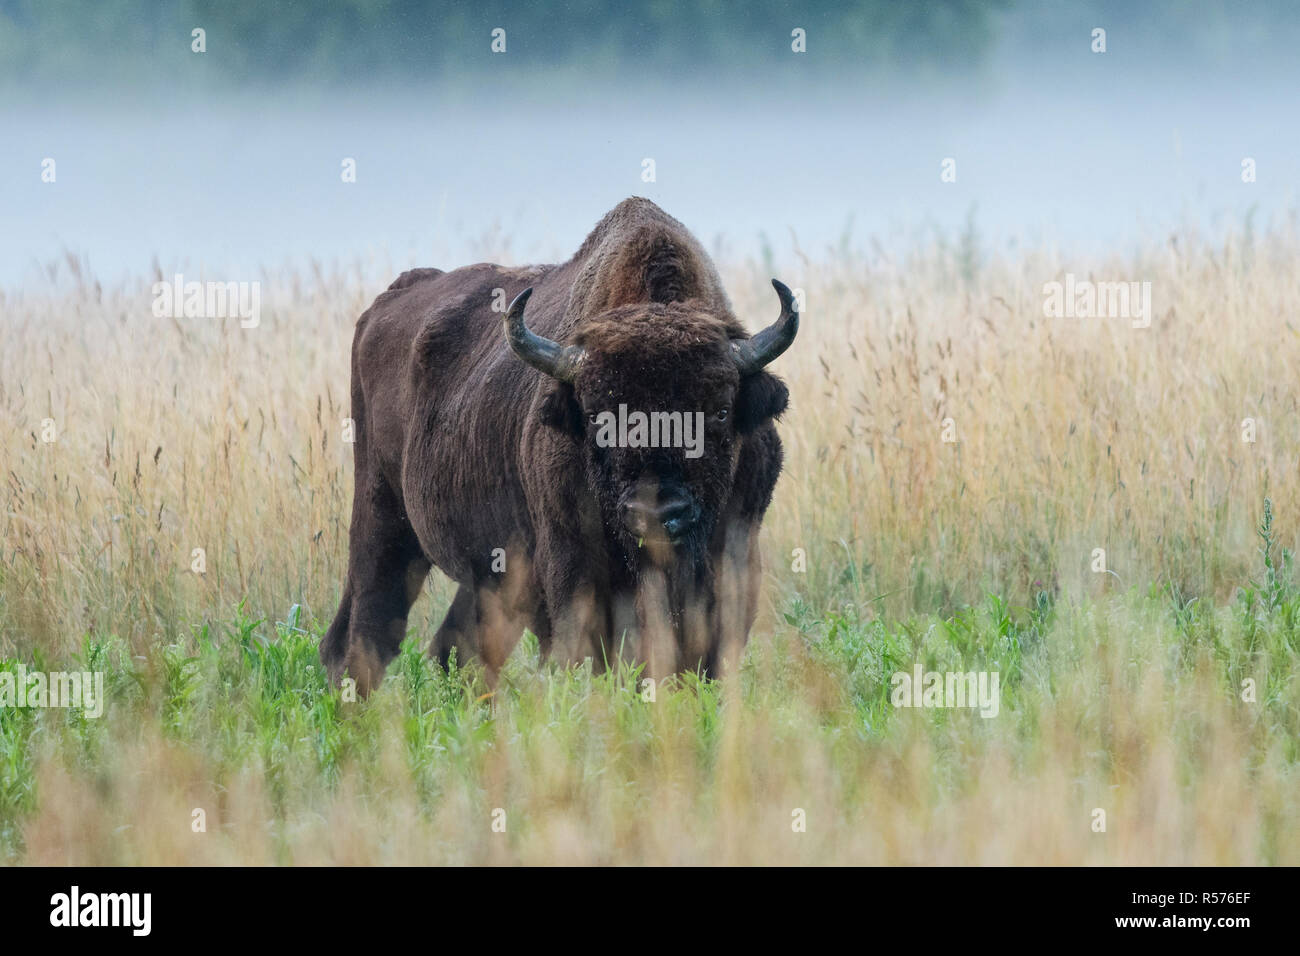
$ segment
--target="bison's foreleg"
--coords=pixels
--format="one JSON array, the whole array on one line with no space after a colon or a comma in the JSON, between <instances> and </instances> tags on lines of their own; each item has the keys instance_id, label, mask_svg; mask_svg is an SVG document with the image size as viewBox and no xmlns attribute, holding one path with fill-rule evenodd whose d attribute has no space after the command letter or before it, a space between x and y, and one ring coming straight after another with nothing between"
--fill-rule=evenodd
<instances>
[{"instance_id":1,"label":"bison's foreleg","mask_svg":"<svg viewBox=\"0 0 1300 956\"><path fill-rule=\"evenodd\" d=\"M743 655L749 632L757 615L762 574L761 555L758 542L759 526L736 520L727 529L725 548L715 564L715 600L710 617L710 641L704 660L705 671L712 677L720 677L734 670Z\"/></svg>"},{"instance_id":2,"label":"bison's foreleg","mask_svg":"<svg viewBox=\"0 0 1300 956\"><path fill-rule=\"evenodd\" d=\"M599 673L616 658L617 649L607 647L605 639L610 628L608 608L597 598L593 587L581 586L566 600L555 600L551 612L551 640L543 644L542 648L548 659L564 666L579 664L588 658L592 660L594 670Z\"/></svg>"}]
</instances>

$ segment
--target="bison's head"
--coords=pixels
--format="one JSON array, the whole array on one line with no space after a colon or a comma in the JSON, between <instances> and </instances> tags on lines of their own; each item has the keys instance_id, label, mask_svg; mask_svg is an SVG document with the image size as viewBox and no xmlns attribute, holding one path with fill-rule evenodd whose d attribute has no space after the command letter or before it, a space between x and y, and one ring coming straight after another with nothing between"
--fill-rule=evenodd
<instances>
[{"instance_id":1,"label":"bison's head","mask_svg":"<svg viewBox=\"0 0 1300 956\"><path fill-rule=\"evenodd\" d=\"M585 323L574 343L564 346L531 332L524 322L524 307L532 290L523 291L510 306L505 321L507 340L517 356L555 380L543 403L543 420L580 446L587 484L598 499L606 527L621 541L630 560L640 551L659 564L686 555L699 562L735 485L741 438L783 413L789 396L783 383L763 369L794 341L799 318L790 289L773 279L782 306L775 324L749 339L732 318L712 315L694 301L624 306L606 312Z\"/></svg>"}]
</instances>

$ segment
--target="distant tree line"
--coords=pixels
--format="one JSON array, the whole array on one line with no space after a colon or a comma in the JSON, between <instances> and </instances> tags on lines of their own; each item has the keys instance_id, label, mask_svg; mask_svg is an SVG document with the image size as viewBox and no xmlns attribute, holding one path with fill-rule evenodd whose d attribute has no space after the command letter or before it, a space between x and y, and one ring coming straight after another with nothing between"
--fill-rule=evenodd
<instances>
[{"instance_id":1,"label":"distant tree line","mask_svg":"<svg viewBox=\"0 0 1300 956\"><path fill-rule=\"evenodd\" d=\"M45 0L0 0L0 78L7 81L156 82L203 45L203 63L185 62L186 76L200 69L212 80L338 82L399 77L423 79L502 68L550 68L595 73L706 71L715 68L761 72L775 68L813 71L896 66L901 63L948 69L976 65L992 43L995 12L1008 6L1009 0L641 0L435 0L179 0L96 0L77 4ZM800 43L808 54L795 56Z\"/></svg>"},{"instance_id":2,"label":"distant tree line","mask_svg":"<svg viewBox=\"0 0 1300 956\"><path fill-rule=\"evenodd\" d=\"M789 0L175 0L0 0L0 84L38 84L111 89L120 85L297 83L318 87L399 80L473 83L485 76L516 78L535 85L546 70L583 84L602 77L626 84L687 77L806 76L848 81L875 74L904 80L937 75L963 76L986 65L994 53L1015 64L1052 63L1088 47L1091 30L1103 26L1111 36L1111 57L1194 65L1270 62L1293 65L1300 24L1300 3L1290 0Z\"/></svg>"}]
</instances>

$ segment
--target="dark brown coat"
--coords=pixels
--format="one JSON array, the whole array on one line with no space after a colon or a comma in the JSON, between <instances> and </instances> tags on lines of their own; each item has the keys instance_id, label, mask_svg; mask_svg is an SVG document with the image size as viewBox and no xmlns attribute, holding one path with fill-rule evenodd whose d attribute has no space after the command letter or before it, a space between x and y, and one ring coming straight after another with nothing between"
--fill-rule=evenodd
<instances>
[{"instance_id":1,"label":"dark brown coat","mask_svg":"<svg viewBox=\"0 0 1300 956\"><path fill-rule=\"evenodd\" d=\"M526 627L537 635L545 653L565 663L590 657L598 668L620 658L646 663L651 677L698 667L715 674L740 651L756 612L760 569L756 535L781 467L782 449L772 420L786 408L787 390L777 378L735 360L747 339L708 256L684 227L646 199L628 199L605 216L572 259L562 265L510 268L485 263L447 272L423 268L402 274L358 320L352 352L355 490L348 571L340 608L320 651L333 679L350 674L364 694L376 685L405 635L407 614L431 565L461 584L430 650L441 660L479 658L492 680ZM621 404L632 410L701 412L706 423L702 456L691 458L680 448L604 447L593 438L599 414ZM548 339L584 350L571 380L558 380L522 362L503 333L502 306L528 287L527 328Z\"/></svg>"}]
</instances>

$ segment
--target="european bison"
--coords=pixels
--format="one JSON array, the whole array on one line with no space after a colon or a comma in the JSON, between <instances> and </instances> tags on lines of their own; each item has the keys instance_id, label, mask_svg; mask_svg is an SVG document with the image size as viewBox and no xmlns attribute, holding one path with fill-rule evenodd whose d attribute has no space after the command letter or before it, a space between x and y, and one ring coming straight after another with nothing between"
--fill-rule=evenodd
<instances>
[{"instance_id":1,"label":"european bison","mask_svg":"<svg viewBox=\"0 0 1300 956\"><path fill-rule=\"evenodd\" d=\"M774 420L787 408L787 387L763 368L793 343L799 320L791 291L773 279L781 306L777 322L751 338L735 317L711 260L685 227L648 200L632 197L606 215L565 264L514 268L482 263L449 272L421 268L402 274L358 320L352 350L355 489L348 570L341 605L321 645L321 657L334 681L348 673L365 694L378 684L405 635L407 615L432 565L460 584L430 651L443 663L477 658L494 679L526 627L537 635L543 652L564 663L590 658L598 669L620 659L643 662L652 677L694 668L716 675L739 654L755 617L760 577L758 530L783 462Z\"/></svg>"}]
</instances>

